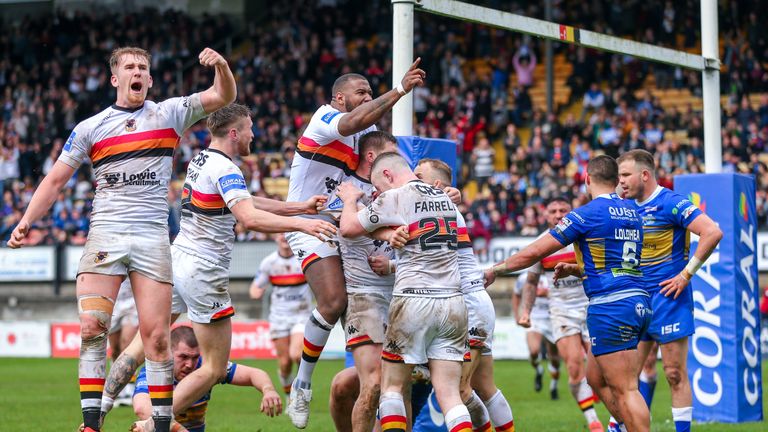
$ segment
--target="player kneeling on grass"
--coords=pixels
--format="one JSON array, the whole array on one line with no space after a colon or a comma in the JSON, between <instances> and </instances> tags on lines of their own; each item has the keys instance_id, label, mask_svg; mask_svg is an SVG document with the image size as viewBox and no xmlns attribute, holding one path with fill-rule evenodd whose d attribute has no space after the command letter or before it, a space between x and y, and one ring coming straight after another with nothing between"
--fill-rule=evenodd
<instances>
[{"instance_id":1,"label":"player kneeling on grass","mask_svg":"<svg viewBox=\"0 0 768 432\"><path fill-rule=\"evenodd\" d=\"M260 411L271 418L282 413L282 402L267 373L259 369L229 362L226 375L220 384L230 384L238 386L253 387L263 393ZM204 359L201 357L197 339L191 327L181 326L171 331L171 349L174 362L173 373L173 380L174 386L202 365ZM189 408L185 411L175 415L175 421L171 428L172 432L204 432L206 427L205 416L212 389L208 389L206 393ZM143 367L139 373L133 399L134 412L140 420L144 421L144 432L154 431L154 425L151 418L152 408L146 380L146 372Z\"/></svg>"},{"instance_id":2,"label":"player kneeling on grass","mask_svg":"<svg viewBox=\"0 0 768 432\"><path fill-rule=\"evenodd\" d=\"M337 194L344 202L340 227L341 236L358 237L383 227L408 226L410 241L397 252L398 267L383 352L381 395L379 409L382 431L406 431L406 411L402 391L410 383L413 366L428 363L434 388L441 408L446 414L446 424L450 432L467 432L472 430L470 416L459 395L459 383L466 344L467 324L467 311L461 294L458 264L456 222L458 213L454 205L443 191L420 181L410 169L404 158L396 153L384 153L377 158L372 167L371 178L373 184L381 194L370 206L357 212L357 202L363 193L349 184L342 184Z\"/></svg>"}]
</instances>

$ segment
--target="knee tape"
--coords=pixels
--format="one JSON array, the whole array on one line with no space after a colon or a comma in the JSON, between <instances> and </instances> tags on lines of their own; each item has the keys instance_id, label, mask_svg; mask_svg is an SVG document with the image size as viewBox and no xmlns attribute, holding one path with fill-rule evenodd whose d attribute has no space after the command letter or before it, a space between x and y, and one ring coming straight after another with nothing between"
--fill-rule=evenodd
<instances>
[{"instance_id":1,"label":"knee tape","mask_svg":"<svg viewBox=\"0 0 768 432\"><path fill-rule=\"evenodd\" d=\"M96 319L99 326L102 331L98 334L88 339L90 341L98 342L103 339L106 339L111 323L112 314L114 306L114 301L110 298L98 295L84 295L78 297L78 313L88 315ZM83 343L87 342L85 339Z\"/></svg>"}]
</instances>

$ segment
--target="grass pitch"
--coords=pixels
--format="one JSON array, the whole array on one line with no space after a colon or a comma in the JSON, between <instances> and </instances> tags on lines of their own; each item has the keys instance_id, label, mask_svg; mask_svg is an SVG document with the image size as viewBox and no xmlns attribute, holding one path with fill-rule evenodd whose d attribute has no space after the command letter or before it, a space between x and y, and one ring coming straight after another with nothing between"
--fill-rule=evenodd
<instances>
[{"instance_id":1,"label":"grass pitch","mask_svg":"<svg viewBox=\"0 0 768 432\"><path fill-rule=\"evenodd\" d=\"M0 431L75 431L81 421L77 380L77 361L68 359L0 359ZM563 375L559 384L560 400L554 401L549 400L548 378L545 378L545 390L538 394L533 391L533 370L527 363L518 361L496 361L495 368L497 383L511 403L515 417L516 431L574 432L586 430L583 418L568 390L567 381ZM294 431L286 415L271 420L259 412L261 394L254 389L226 385L215 388L207 417L207 429L214 432L257 431ZM315 372L310 422L307 431L334 431L328 408L329 385L333 375L342 368L342 361L320 361ZM670 396L668 387L661 374L652 409L653 419L652 432L675 431L669 408ZM723 424L694 424L694 431L752 432L768 431L768 422L737 425ZM126 431L134 419L131 407L114 408L104 427L105 432ZM242 363L265 369L276 383L276 361L242 361ZM604 424L609 417L603 405L599 403L598 412ZM765 384L763 390L764 412L768 395ZM763 364L763 376L768 372L768 365Z\"/></svg>"}]
</instances>

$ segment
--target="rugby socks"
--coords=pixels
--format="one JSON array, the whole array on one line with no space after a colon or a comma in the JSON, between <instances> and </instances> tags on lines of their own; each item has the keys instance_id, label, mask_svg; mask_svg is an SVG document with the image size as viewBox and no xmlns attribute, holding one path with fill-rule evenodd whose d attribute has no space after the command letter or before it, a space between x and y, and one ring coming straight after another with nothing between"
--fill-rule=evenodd
<instances>
[{"instance_id":1,"label":"rugby socks","mask_svg":"<svg viewBox=\"0 0 768 432\"><path fill-rule=\"evenodd\" d=\"M559 365L555 366L551 361L548 365L548 369L551 377L550 384L550 391L551 399L555 400L558 399L558 382L560 374L559 369Z\"/></svg>"},{"instance_id":2,"label":"rugby socks","mask_svg":"<svg viewBox=\"0 0 768 432\"><path fill-rule=\"evenodd\" d=\"M278 376L283 390L286 394L290 394L290 392L292 384L294 377L291 373L287 376L283 376L278 369Z\"/></svg>"},{"instance_id":3,"label":"rugby socks","mask_svg":"<svg viewBox=\"0 0 768 432\"><path fill-rule=\"evenodd\" d=\"M607 432L627 432L626 426L622 423L620 423L612 416L611 415L609 422Z\"/></svg>"},{"instance_id":4,"label":"rugby socks","mask_svg":"<svg viewBox=\"0 0 768 432\"><path fill-rule=\"evenodd\" d=\"M106 351L107 345L106 333L82 342L80 350L79 371L79 383L83 421L85 428L90 428L95 431L100 431L100 419L101 401L104 387L106 371Z\"/></svg>"},{"instance_id":5,"label":"rugby socks","mask_svg":"<svg viewBox=\"0 0 768 432\"><path fill-rule=\"evenodd\" d=\"M574 398L577 402L584 415L587 422L589 424L599 420L594 406L595 402L595 397L592 389L588 384L586 378L583 378L578 384L569 384L570 390Z\"/></svg>"},{"instance_id":6,"label":"rugby socks","mask_svg":"<svg viewBox=\"0 0 768 432\"><path fill-rule=\"evenodd\" d=\"M472 432L472 423L468 409L465 405L457 405L450 409L449 409L445 415L445 425L449 432Z\"/></svg>"},{"instance_id":7,"label":"rugby socks","mask_svg":"<svg viewBox=\"0 0 768 432\"><path fill-rule=\"evenodd\" d=\"M382 432L405 432L407 428L406 410L402 395L396 392L387 392L382 394L380 398L379 413Z\"/></svg>"},{"instance_id":8,"label":"rugby socks","mask_svg":"<svg viewBox=\"0 0 768 432\"><path fill-rule=\"evenodd\" d=\"M152 418L154 422L156 432L169 432L170 424L173 417L173 360L161 361L153 361L146 358L146 371L147 383L153 409Z\"/></svg>"},{"instance_id":9,"label":"rugby socks","mask_svg":"<svg viewBox=\"0 0 768 432\"><path fill-rule=\"evenodd\" d=\"M678 408L672 407L672 415L675 426L676 432L690 432L691 429L692 415L693 408L689 406L690 407L686 407Z\"/></svg>"},{"instance_id":10,"label":"rugby socks","mask_svg":"<svg viewBox=\"0 0 768 432\"><path fill-rule=\"evenodd\" d=\"M500 390L496 390L498 391L488 400L484 402L489 414L492 424L497 432L514 432L515 430L512 410L510 406Z\"/></svg>"},{"instance_id":11,"label":"rugby socks","mask_svg":"<svg viewBox=\"0 0 768 432\"><path fill-rule=\"evenodd\" d=\"M648 407L650 408L652 401L654 393L657 380L657 375L648 375L645 371L641 371L638 384L638 389L645 401Z\"/></svg>"},{"instance_id":12,"label":"rugby socks","mask_svg":"<svg viewBox=\"0 0 768 432\"><path fill-rule=\"evenodd\" d=\"M302 358L293 385L299 388L306 389L311 389L311 378L317 362L327 341L333 326L324 319L317 309L314 309L305 327Z\"/></svg>"},{"instance_id":13,"label":"rugby socks","mask_svg":"<svg viewBox=\"0 0 768 432\"><path fill-rule=\"evenodd\" d=\"M464 401L464 403L470 415L472 426L474 432L491 432L491 426L489 414L487 409L477 394L473 390L472 394L468 400Z\"/></svg>"}]
</instances>

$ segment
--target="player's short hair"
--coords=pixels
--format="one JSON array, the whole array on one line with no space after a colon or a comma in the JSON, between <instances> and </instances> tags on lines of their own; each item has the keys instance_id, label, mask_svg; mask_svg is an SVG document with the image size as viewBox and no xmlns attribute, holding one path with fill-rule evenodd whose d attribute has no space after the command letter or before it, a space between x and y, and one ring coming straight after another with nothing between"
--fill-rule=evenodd
<instances>
[{"instance_id":1,"label":"player's short hair","mask_svg":"<svg viewBox=\"0 0 768 432\"><path fill-rule=\"evenodd\" d=\"M122 56L127 55L132 55L136 56L143 57L147 60L147 64L151 66L151 54L144 49L137 47L127 47L122 47L114 49L111 54L109 60L110 71L114 74L117 69L120 60Z\"/></svg>"},{"instance_id":2,"label":"player's short hair","mask_svg":"<svg viewBox=\"0 0 768 432\"><path fill-rule=\"evenodd\" d=\"M332 90L332 97L335 97L337 93L341 91L350 81L355 80L363 80L367 81L367 78L362 75L355 73L348 73L343 75L336 79L333 85Z\"/></svg>"},{"instance_id":3,"label":"player's short hair","mask_svg":"<svg viewBox=\"0 0 768 432\"><path fill-rule=\"evenodd\" d=\"M544 204L543 202L545 208L549 206L550 204L555 203L559 203L561 202L566 204L571 207L571 203L569 199L568 199L564 196L555 196L544 201Z\"/></svg>"},{"instance_id":4,"label":"player's short hair","mask_svg":"<svg viewBox=\"0 0 768 432\"><path fill-rule=\"evenodd\" d=\"M191 348L195 348L198 346L198 342L192 328L188 326L180 326L173 329L170 333L170 339L171 347L174 348L178 346L179 342L183 342Z\"/></svg>"},{"instance_id":5,"label":"player's short hair","mask_svg":"<svg viewBox=\"0 0 768 432\"><path fill-rule=\"evenodd\" d=\"M438 159L428 158L422 158L417 165L428 164L431 169L435 175L436 179L441 181L445 185L450 185L452 182L452 170L448 164L443 161Z\"/></svg>"},{"instance_id":6,"label":"player's short hair","mask_svg":"<svg viewBox=\"0 0 768 432\"><path fill-rule=\"evenodd\" d=\"M653 155L649 152L645 150L639 149L634 149L636 150L631 150L624 153L617 159L617 163L620 164L626 161L634 161L637 166L641 167L641 169L647 169L655 178L655 161Z\"/></svg>"},{"instance_id":7,"label":"player's short hair","mask_svg":"<svg viewBox=\"0 0 768 432\"><path fill-rule=\"evenodd\" d=\"M401 170L410 170L408 163L404 157L397 152L386 152L379 155L374 161L371 168L371 178L384 168L388 168L400 171Z\"/></svg>"},{"instance_id":8,"label":"player's short hair","mask_svg":"<svg viewBox=\"0 0 768 432\"><path fill-rule=\"evenodd\" d=\"M387 144L397 144L396 138L391 134L384 131L373 131L365 134L358 141L360 155L364 155L369 151L375 151L378 153L382 151Z\"/></svg>"},{"instance_id":9,"label":"player's short hair","mask_svg":"<svg viewBox=\"0 0 768 432\"><path fill-rule=\"evenodd\" d=\"M618 164L613 158L607 155L600 155L591 159L588 163L587 172L594 181L602 184L614 186L618 184Z\"/></svg>"},{"instance_id":10,"label":"player's short hair","mask_svg":"<svg viewBox=\"0 0 768 432\"><path fill-rule=\"evenodd\" d=\"M209 115L206 122L208 128L213 136L218 137L222 137L226 136L231 127L237 122L243 118L250 117L251 113L249 109L244 105L232 103Z\"/></svg>"}]
</instances>

